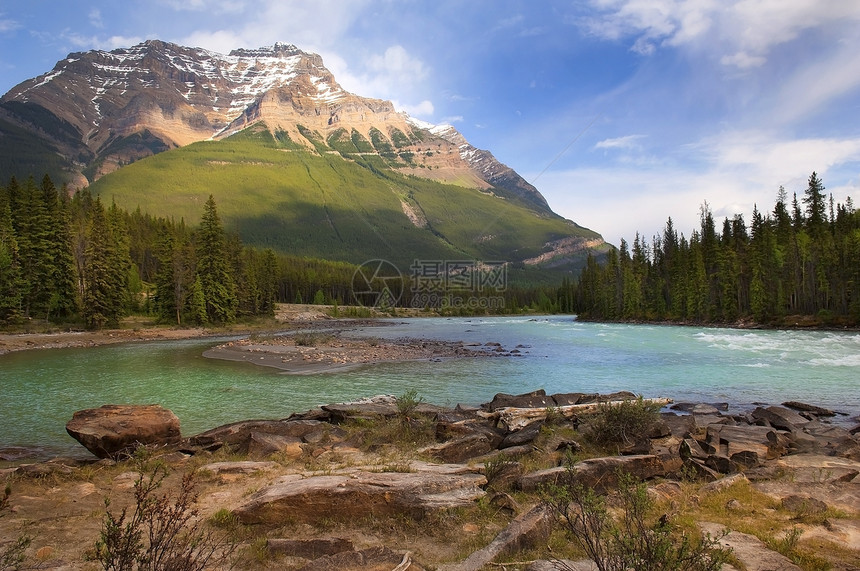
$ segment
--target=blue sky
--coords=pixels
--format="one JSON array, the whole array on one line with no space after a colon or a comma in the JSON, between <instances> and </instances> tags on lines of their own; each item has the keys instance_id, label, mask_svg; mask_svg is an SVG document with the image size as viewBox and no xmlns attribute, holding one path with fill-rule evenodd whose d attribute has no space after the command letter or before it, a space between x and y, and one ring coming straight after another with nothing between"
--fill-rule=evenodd
<instances>
[{"instance_id":1,"label":"blue sky","mask_svg":"<svg viewBox=\"0 0 860 571\"><path fill-rule=\"evenodd\" d=\"M593 0L563 2L524 0L415 1L405 0L234 0L18 1L0 0L0 93L49 70L69 52L126 47L154 38L226 53L237 47L255 48L283 41L320 54L343 87L361 95L388 99L417 118L436 123L451 122L476 147L488 149L536 186L557 212L601 233L611 243L660 233L669 215L685 235L698 226L700 206L705 202L719 219L739 213L748 221L755 203L764 211L772 209L780 185L801 196L811 171L817 171L837 202L860 198L860 4L851 0Z\"/></svg>"}]
</instances>

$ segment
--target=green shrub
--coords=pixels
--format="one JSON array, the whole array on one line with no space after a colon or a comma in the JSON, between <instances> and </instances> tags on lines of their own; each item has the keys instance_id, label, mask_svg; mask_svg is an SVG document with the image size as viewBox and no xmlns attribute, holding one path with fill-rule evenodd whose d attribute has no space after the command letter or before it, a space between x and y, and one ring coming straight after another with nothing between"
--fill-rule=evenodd
<instances>
[{"instance_id":1,"label":"green shrub","mask_svg":"<svg viewBox=\"0 0 860 571\"><path fill-rule=\"evenodd\" d=\"M645 485L624 474L619 475L620 484L615 499L619 509L609 510L607 497L597 495L594 490L575 483L571 473L566 484L554 486L544 491L545 500L564 526L568 536L593 560L599 571L718 571L728 559L730 552L719 547L718 540L709 536L695 538L675 528L665 514L657 518Z\"/></svg>"},{"instance_id":2,"label":"green shrub","mask_svg":"<svg viewBox=\"0 0 860 571\"><path fill-rule=\"evenodd\" d=\"M598 446L605 447L630 444L650 432L659 419L659 412L661 405L647 402L641 397L612 403L606 402L600 404L596 413L591 417L586 435L591 442Z\"/></svg>"}]
</instances>

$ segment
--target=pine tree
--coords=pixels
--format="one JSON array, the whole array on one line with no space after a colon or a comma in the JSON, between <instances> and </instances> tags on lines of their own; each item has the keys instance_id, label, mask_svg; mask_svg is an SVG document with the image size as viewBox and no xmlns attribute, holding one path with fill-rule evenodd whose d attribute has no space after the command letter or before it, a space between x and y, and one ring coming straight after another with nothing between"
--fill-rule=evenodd
<instances>
[{"instance_id":1,"label":"pine tree","mask_svg":"<svg viewBox=\"0 0 860 571\"><path fill-rule=\"evenodd\" d=\"M204 212L197 238L198 259L197 274L200 279L200 287L205 300L206 314L209 321L217 323L229 323L235 320L237 303L234 281L224 235L214 198L211 194L204 208Z\"/></svg>"},{"instance_id":2,"label":"pine tree","mask_svg":"<svg viewBox=\"0 0 860 571\"><path fill-rule=\"evenodd\" d=\"M8 188L13 226L17 240L20 266L22 307L24 317L48 317L55 269L51 244L51 221L47 211L42 193L31 177L24 185L20 186L13 179Z\"/></svg>"},{"instance_id":3,"label":"pine tree","mask_svg":"<svg viewBox=\"0 0 860 571\"><path fill-rule=\"evenodd\" d=\"M67 317L76 313L79 306L76 269L72 251L72 239L68 207L68 199L64 191L62 197L47 174L42 181L41 190L46 209L49 222L48 241L53 263L50 267L50 297L48 311L49 315L61 317Z\"/></svg>"},{"instance_id":4,"label":"pine tree","mask_svg":"<svg viewBox=\"0 0 860 571\"><path fill-rule=\"evenodd\" d=\"M97 329L118 321L119 313L116 301L116 294L113 290L113 274L111 266L113 243L105 212L100 202L97 198L92 208L85 258L85 263L83 275L84 287L83 305L82 312L86 323L89 328Z\"/></svg>"}]
</instances>

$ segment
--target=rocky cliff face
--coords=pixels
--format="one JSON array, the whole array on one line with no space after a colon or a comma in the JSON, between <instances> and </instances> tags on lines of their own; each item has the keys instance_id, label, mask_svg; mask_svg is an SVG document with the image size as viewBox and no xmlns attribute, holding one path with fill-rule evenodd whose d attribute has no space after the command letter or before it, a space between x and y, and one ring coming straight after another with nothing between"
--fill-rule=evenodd
<instances>
[{"instance_id":1,"label":"rocky cliff face","mask_svg":"<svg viewBox=\"0 0 860 571\"><path fill-rule=\"evenodd\" d=\"M142 157L201 140L224 137L262 121L270 130L285 133L294 142L314 149L312 132L326 144L337 138L364 141L367 148L356 148L356 152L397 154L410 157L401 170L427 178L433 178L480 189L497 188L518 195L538 211L552 212L539 192L490 153L474 148L452 126L436 126L413 120L404 113L397 112L391 102L357 96L342 89L318 55L306 53L292 45L282 43L254 50L235 50L228 55L151 40L130 48L70 54L47 73L18 85L0 99L0 137L5 124L27 131L70 161L71 169L85 174L90 181ZM78 175L76 185L85 185L87 180Z\"/></svg>"}]
</instances>

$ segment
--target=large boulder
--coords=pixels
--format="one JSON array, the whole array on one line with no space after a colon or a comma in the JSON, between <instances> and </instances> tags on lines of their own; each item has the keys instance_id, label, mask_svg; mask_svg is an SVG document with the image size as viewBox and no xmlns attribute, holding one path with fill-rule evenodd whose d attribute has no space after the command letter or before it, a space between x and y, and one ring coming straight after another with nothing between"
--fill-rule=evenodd
<instances>
[{"instance_id":1,"label":"large boulder","mask_svg":"<svg viewBox=\"0 0 860 571\"><path fill-rule=\"evenodd\" d=\"M250 496L235 512L240 522L247 524L281 524L287 521L299 521L312 524L325 520L340 519L353 520L373 516L404 515L419 518L430 512L451 508L466 507L486 494L480 487L486 484L486 478L482 474L445 472L438 470L432 471L385 473L357 472L346 475L328 475L305 478L299 475L285 476Z\"/></svg>"},{"instance_id":2,"label":"large boulder","mask_svg":"<svg viewBox=\"0 0 860 571\"><path fill-rule=\"evenodd\" d=\"M139 445L166 445L177 444L181 439L179 419L175 414L159 405L105 405L99 408L76 411L66 426L67 433L99 458L114 458L130 455Z\"/></svg>"}]
</instances>

